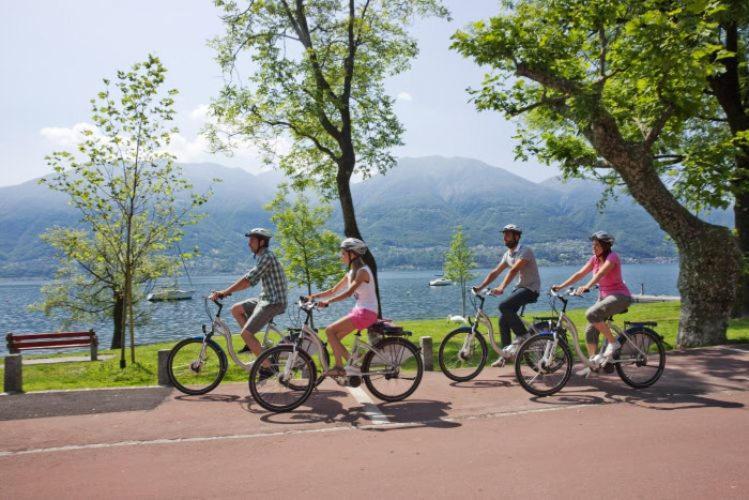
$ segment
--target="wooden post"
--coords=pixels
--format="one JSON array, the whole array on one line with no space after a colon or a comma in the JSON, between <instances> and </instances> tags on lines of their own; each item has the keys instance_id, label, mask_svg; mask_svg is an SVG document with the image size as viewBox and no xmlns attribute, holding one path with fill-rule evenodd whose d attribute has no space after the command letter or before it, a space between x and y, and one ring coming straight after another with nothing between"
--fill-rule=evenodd
<instances>
[{"instance_id":1,"label":"wooden post","mask_svg":"<svg viewBox=\"0 0 749 500\"><path fill-rule=\"evenodd\" d=\"M167 349L163 349L158 351L158 385L165 386L172 386L168 373L168 358L171 350Z\"/></svg>"},{"instance_id":2,"label":"wooden post","mask_svg":"<svg viewBox=\"0 0 749 500\"><path fill-rule=\"evenodd\" d=\"M19 393L23 392L22 385L23 385L22 370L22 354L10 354L5 357L4 362L4 392L9 393Z\"/></svg>"},{"instance_id":3,"label":"wooden post","mask_svg":"<svg viewBox=\"0 0 749 500\"><path fill-rule=\"evenodd\" d=\"M94 330L92 328L89 332L92 334L90 350L91 361L97 361L98 359L98 338L95 334Z\"/></svg>"},{"instance_id":4,"label":"wooden post","mask_svg":"<svg viewBox=\"0 0 749 500\"><path fill-rule=\"evenodd\" d=\"M433 358L433 347L432 338L429 336L421 336L420 339L421 354L425 372L426 371L434 371Z\"/></svg>"}]
</instances>

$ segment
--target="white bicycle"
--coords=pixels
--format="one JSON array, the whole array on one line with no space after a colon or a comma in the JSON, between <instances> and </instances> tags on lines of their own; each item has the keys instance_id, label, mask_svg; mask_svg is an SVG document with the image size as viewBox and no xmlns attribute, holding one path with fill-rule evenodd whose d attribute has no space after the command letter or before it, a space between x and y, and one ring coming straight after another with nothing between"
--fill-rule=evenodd
<instances>
[{"instance_id":1,"label":"white bicycle","mask_svg":"<svg viewBox=\"0 0 749 500\"><path fill-rule=\"evenodd\" d=\"M663 373L666 360L665 349L660 335L651 328L658 325L653 321L635 322L626 322L624 331L613 323L613 316L606 320L622 347L615 351L611 361L601 366L594 364L581 352L577 328L566 314L569 296L574 296L572 287L565 295L550 290L551 304L554 316L543 318L535 318L536 335L532 336L521 345L516 356L524 361L515 363L516 377L522 387L527 391L537 396L549 396L561 390L570 378L573 362L570 344L584 365L592 371L603 370L609 372L616 370L621 379L630 386L636 388L646 388L655 383ZM562 302L561 310L557 310L556 302ZM568 331L573 338L570 342L567 337ZM602 350L606 347L605 341Z\"/></svg>"},{"instance_id":2,"label":"white bicycle","mask_svg":"<svg viewBox=\"0 0 749 500\"><path fill-rule=\"evenodd\" d=\"M488 337L490 346L500 357L500 366L512 360L514 356L503 350L497 341L491 320L484 310L484 304L488 294L488 289L478 291L471 289L472 301L476 311L474 318L469 318L470 325L458 328L447 334L441 343L438 353L438 359L441 370L449 378L458 382L465 382L473 379L481 372L487 362L488 352L487 342L484 337ZM530 325L521 315L521 319L529 334L534 334L534 325Z\"/></svg>"},{"instance_id":3,"label":"white bicycle","mask_svg":"<svg viewBox=\"0 0 749 500\"><path fill-rule=\"evenodd\" d=\"M218 307L214 317L211 313L207 296L204 301L206 311L211 321L210 329L202 325L203 335L184 339L176 344L172 349L168 358L168 374L171 382L177 389L186 394L193 395L199 395L208 393L217 387L224 377L228 369L228 361L227 356L222 347L212 338L217 335L224 337L230 357L234 363L249 374L255 361L245 362L240 359L234 347L232 335L228 325L220 316L224 304L217 300L213 301ZM272 320L265 328L261 341L262 349L266 350L280 343L284 336L277 328Z\"/></svg>"}]
</instances>

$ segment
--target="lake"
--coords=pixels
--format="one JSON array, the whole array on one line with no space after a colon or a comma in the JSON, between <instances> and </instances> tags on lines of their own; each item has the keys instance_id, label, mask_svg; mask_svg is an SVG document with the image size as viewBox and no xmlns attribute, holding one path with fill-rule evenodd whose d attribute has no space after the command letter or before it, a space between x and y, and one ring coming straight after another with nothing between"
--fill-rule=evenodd
<instances>
[{"instance_id":1,"label":"lake","mask_svg":"<svg viewBox=\"0 0 749 500\"><path fill-rule=\"evenodd\" d=\"M459 286L429 287L428 283L438 271L384 271L379 274L384 317L399 319L445 318L449 315L460 314L461 303ZM136 333L136 343L148 343L169 341L200 334L200 324L209 322L201 297L211 290L224 288L236 279L236 275L193 276L193 287L196 291L194 300L166 303L147 303L153 318L151 323L138 329ZM62 326L59 318L49 318L40 313L29 313L26 306L41 300L40 288L44 280L12 279L0 279L1 332L34 333L59 330ZM678 264L624 264L623 277L633 293L639 293L643 283L647 294L678 295L677 284ZM577 266L551 266L539 268L544 287L561 282L580 267ZM87 330L93 327L99 336L101 349L108 348L111 342L112 330L111 321L73 325L73 330ZM324 324L344 314L354 304L353 300L336 304L316 316L317 324ZM285 316L277 318L277 323L286 326L299 324L298 313L292 301L302 293L294 289L289 295L290 304ZM529 306L528 311L549 309L547 297L543 293L537 303ZM251 289L239 293L229 299L228 303L250 297L258 293L258 289ZM591 293L589 297L575 299L574 307L586 307L594 301L595 294ZM487 310L495 311L500 298L488 298ZM475 271L479 280L489 271L484 269ZM0 342L0 354L7 353L6 342Z\"/></svg>"}]
</instances>

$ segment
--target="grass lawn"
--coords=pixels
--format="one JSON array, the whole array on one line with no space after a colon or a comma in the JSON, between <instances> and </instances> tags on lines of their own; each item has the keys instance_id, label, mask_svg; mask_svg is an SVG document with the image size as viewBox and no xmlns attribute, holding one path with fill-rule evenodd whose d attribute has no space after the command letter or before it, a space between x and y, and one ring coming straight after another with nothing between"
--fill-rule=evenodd
<instances>
[{"instance_id":1,"label":"grass lawn","mask_svg":"<svg viewBox=\"0 0 749 500\"><path fill-rule=\"evenodd\" d=\"M123 370L119 368L119 351L101 350L100 354L115 356L112 360L93 362L71 362L41 365L27 365L23 367L24 391L108 387L155 385L157 381L157 352L162 349L170 349L176 342L136 346L136 363L131 364L129 350L127 354L128 366ZM658 321L657 330L664 338L667 348L671 349L675 344L679 313L679 303L634 304L627 315L617 317L617 323L621 324L624 320L637 321ZM435 354L444 335L458 327L457 323L448 323L444 318L401 322L403 326L414 334L410 339L417 344L421 336L432 336ZM749 342L749 319L731 321L728 333L728 342ZM244 371L233 365L230 359L230 368L224 381L247 381L247 375ZM581 333L585 323L583 309L569 310L569 315L576 324ZM76 355L71 350L54 356L62 357ZM225 348L223 339L217 339L220 344ZM349 336L346 340L350 343L353 336ZM236 338L241 346L241 339ZM490 360L495 357L490 353ZM539 316L544 313L534 313ZM494 323L496 329L496 317Z\"/></svg>"}]
</instances>

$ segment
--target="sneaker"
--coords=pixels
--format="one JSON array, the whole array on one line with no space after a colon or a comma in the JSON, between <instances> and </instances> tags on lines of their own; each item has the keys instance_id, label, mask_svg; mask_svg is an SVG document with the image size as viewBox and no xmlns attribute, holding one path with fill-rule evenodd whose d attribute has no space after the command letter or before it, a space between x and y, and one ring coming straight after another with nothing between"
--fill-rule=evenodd
<instances>
[{"instance_id":1,"label":"sneaker","mask_svg":"<svg viewBox=\"0 0 749 500\"><path fill-rule=\"evenodd\" d=\"M490 365L493 367L499 367L504 366L507 360L512 360L520 347L524 341L528 339L528 334L516 337L510 345L503 348L500 354L500 358Z\"/></svg>"},{"instance_id":2,"label":"sneaker","mask_svg":"<svg viewBox=\"0 0 749 500\"><path fill-rule=\"evenodd\" d=\"M258 382L261 382L266 380L276 375L276 370L275 370L271 368L261 366L258 372Z\"/></svg>"},{"instance_id":3,"label":"sneaker","mask_svg":"<svg viewBox=\"0 0 749 500\"><path fill-rule=\"evenodd\" d=\"M587 378L592 374L597 373L598 369L597 368L598 364L595 360L596 356L592 356L589 358L589 362L595 365L594 369L589 366L584 366L584 368L576 372L576 375L581 376Z\"/></svg>"}]
</instances>

